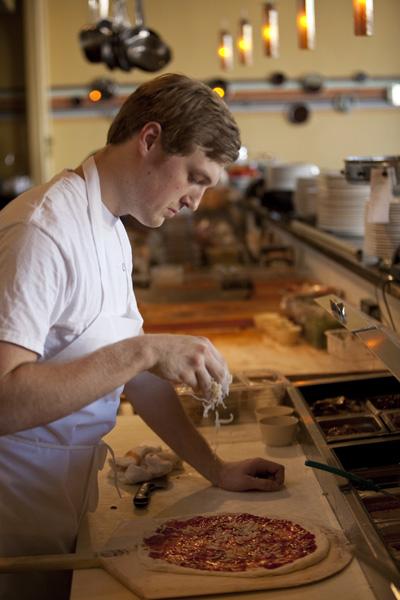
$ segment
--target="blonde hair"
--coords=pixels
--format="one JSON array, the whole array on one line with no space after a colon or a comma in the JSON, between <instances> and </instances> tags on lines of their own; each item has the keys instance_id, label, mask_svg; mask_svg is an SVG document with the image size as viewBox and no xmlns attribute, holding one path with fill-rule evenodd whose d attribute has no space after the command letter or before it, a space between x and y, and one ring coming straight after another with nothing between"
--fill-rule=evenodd
<instances>
[{"instance_id":1,"label":"blonde hair","mask_svg":"<svg viewBox=\"0 0 400 600\"><path fill-rule=\"evenodd\" d=\"M144 125L151 121L159 122L162 129L161 141L164 151L169 154L189 155L198 147L202 148L208 158L222 164L232 163L237 159L241 142L238 126L224 101L204 83L179 74L170 73L159 76L141 85L127 98L114 119L108 132L107 143L112 144L122 143L141 130Z\"/></svg>"}]
</instances>

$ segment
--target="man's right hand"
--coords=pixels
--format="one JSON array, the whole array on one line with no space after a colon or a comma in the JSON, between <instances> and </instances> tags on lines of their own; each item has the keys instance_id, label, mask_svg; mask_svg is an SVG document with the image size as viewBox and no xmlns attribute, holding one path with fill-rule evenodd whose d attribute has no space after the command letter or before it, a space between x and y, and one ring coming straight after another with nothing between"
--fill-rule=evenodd
<instances>
[{"instance_id":1,"label":"man's right hand","mask_svg":"<svg viewBox=\"0 0 400 600\"><path fill-rule=\"evenodd\" d=\"M187 384L204 397L208 397L212 379L224 385L229 381L229 373L224 359L210 341L203 337L163 334L143 334L108 345L76 359L64 362L38 361L35 353L16 345L0 341L0 436L49 423L74 412L123 385L144 371L150 371L171 382Z\"/></svg>"},{"instance_id":2,"label":"man's right hand","mask_svg":"<svg viewBox=\"0 0 400 600\"><path fill-rule=\"evenodd\" d=\"M212 379L224 386L230 381L229 371L225 360L216 348L207 338L187 335L159 334L144 334L142 341L154 359L154 365L148 370L174 383L184 383L207 398L210 390Z\"/></svg>"}]
</instances>

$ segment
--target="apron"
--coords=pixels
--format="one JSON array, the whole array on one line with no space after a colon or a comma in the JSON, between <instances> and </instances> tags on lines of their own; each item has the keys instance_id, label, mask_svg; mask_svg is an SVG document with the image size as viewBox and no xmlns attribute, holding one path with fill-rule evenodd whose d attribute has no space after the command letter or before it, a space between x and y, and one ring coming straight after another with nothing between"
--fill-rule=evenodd
<instances>
[{"instance_id":1,"label":"apron","mask_svg":"<svg viewBox=\"0 0 400 600\"><path fill-rule=\"evenodd\" d=\"M79 411L44 426L0 437L0 479L2 487L0 497L0 555L55 553L72 551L81 520L88 510L94 510L97 504L97 471L103 467L108 447L100 439L114 427L122 386L108 395L90 404ZM87 191L89 214L98 261L102 292L101 308L98 314L80 336L50 360L56 362L77 359L106 345L140 334L143 321L138 311L133 293L127 315L123 317L104 312L104 299L107 288L101 195L98 173L92 156L83 165Z\"/></svg>"}]
</instances>

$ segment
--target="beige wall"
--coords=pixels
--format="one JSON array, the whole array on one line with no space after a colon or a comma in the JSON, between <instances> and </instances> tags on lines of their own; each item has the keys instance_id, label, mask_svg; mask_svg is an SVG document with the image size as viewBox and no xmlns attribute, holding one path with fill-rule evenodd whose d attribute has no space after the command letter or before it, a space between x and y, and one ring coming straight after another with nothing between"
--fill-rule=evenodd
<instances>
[{"instance_id":1,"label":"beige wall","mask_svg":"<svg viewBox=\"0 0 400 600\"><path fill-rule=\"evenodd\" d=\"M400 74L399 38L400 0L376 0L375 5L375 33L370 39L353 36L352 0L315 0L316 16L317 45L314 51L298 50L295 26L297 0L278 0L281 36L281 56L277 59L262 57L260 37L256 33L261 20L261 0L144 0L145 17L148 25L158 31L173 48L175 59L168 65L168 70L183 72L199 78L206 78L221 74L215 51L218 31L223 20L229 25L232 32L236 32L238 20L243 9L254 25L255 37L255 61L252 67L237 66L228 76L232 78L247 78L262 77L273 70L282 70L292 77L316 70L326 76L348 76L355 71L362 69L374 75ZM149 75L139 71L125 73L118 71L111 72L105 68L86 62L81 55L77 40L78 30L88 21L87 0L47 0L49 8L51 85L78 84L88 82L97 76L112 73L117 81L128 83L148 79ZM127 0L130 9L134 0Z\"/></svg>"},{"instance_id":2,"label":"beige wall","mask_svg":"<svg viewBox=\"0 0 400 600\"><path fill-rule=\"evenodd\" d=\"M99 118L83 119L75 119L55 120L53 128L54 133L52 147L54 164L56 165L56 172L66 167L71 168L76 166L91 153L95 150L103 146L111 119L103 119Z\"/></svg>"},{"instance_id":3,"label":"beige wall","mask_svg":"<svg viewBox=\"0 0 400 600\"><path fill-rule=\"evenodd\" d=\"M345 156L356 155L365 155L400 154L400 112L394 109L383 111L371 110L355 111L349 115L344 115L331 111L314 112L308 124L295 126L287 122L281 114L242 114L236 115L242 134L242 141L251 151L251 155L257 158L271 157L289 161L311 161L325 169L342 169Z\"/></svg>"},{"instance_id":4,"label":"beige wall","mask_svg":"<svg viewBox=\"0 0 400 600\"><path fill-rule=\"evenodd\" d=\"M316 71L326 77L341 76L348 77L357 71L363 70L373 76L400 76L400 0L380 0L375 3L375 33L371 38L358 38L353 35L352 0L316 0L317 48L313 51L298 50L295 26L296 0L278 0L281 37L281 56L277 59L262 57L261 43L257 33L260 22L261 0L144 0L146 23L159 32L174 50L174 59L166 70L182 72L203 79L219 76L236 79L265 77L274 70L284 71L291 78ZM350 154L377 154L400 153L400 110L356 109L347 115L331 111L315 111L307 124L299 126L288 125L283 112L236 114L244 141L253 157L269 155L285 160L311 160L324 167L336 168L341 166L343 157ZM88 19L87 0L47 0L49 12L50 59L50 78L52 86L83 85L100 76L111 77L122 83L135 83L149 79L151 75L134 70L129 73L108 70L104 67L90 64L82 58L77 39L78 31ZM53 120L54 163L57 171L66 165L72 165L103 143L109 121L101 118ZM246 11L255 28L255 61L252 67L237 66L228 76L220 71L215 51L218 30L224 21L234 33L242 10ZM133 0L128 0L129 9L133 7Z\"/></svg>"}]
</instances>

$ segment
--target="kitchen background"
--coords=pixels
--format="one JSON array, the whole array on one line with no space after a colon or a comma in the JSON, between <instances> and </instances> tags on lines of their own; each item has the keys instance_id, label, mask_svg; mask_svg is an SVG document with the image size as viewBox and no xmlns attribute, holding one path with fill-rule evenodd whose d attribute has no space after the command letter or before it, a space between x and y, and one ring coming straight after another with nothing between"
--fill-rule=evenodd
<instances>
[{"instance_id":1,"label":"kitchen background","mask_svg":"<svg viewBox=\"0 0 400 600\"><path fill-rule=\"evenodd\" d=\"M385 195L387 218L364 220L371 202L369 181L359 181L347 182L340 172L347 156L399 155L400 114L386 96L394 83L400 84L400 0L374 0L374 34L370 37L354 36L352 0L316 0L316 49L299 50L296 29L297 0L275 0L279 13L280 57L266 58L260 37L263 1L251 0L143 0L145 20L171 47L174 59L161 72L178 71L208 82L223 78L236 92L227 97L241 130L248 157L227 174L221 186L207 194L195 215L184 211L161 228L148 231L129 220L127 229L134 248L135 290L148 333L173 332L207 336L223 354L234 376L225 416L242 429L220 431L219 447L229 459L239 459L257 442L253 410L274 401L292 404L302 424L298 439L313 457L358 473L398 495L394 500L381 495L376 503L371 487L362 493L347 486L344 494L323 470L314 492L311 471L305 470L300 445L269 456L286 458L288 479L296 493L283 492L277 509L301 515L300 506L327 525L334 521L324 504L328 501L353 546L380 558L381 565L397 570L400 563L399 486L400 379L398 338L390 333L400 331L400 158L395 161L397 183L395 197L380 185L375 186L375 201ZM74 167L104 143L108 127L122 98L153 74L134 69L128 73L88 62L80 49L78 34L90 20L87 0L0 0L0 191L6 196L45 180L64 167ZM369 345L345 329L314 301L317 296L333 292L385 325L386 344L375 344L374 328L360 329L370 334ZM236 38L239 22L244 16L254 27L254 64L236 65L228 73L221 69L217 49L220 29L228 28ZM354 561L350 569L303 594L308 597L328 598L351 589L354 598L370 598L370 585L380 600L393 597L370 573L367 584ZM204 496L191 472L176 479L171 491L152 500L155 514L174 503L193 512L223 507L216 495ZM132 517L131 497L124 513L106 493L109 486L104 472L100 507L91 520L90 540L115 529L115 518ZM114 597L96 571L75 576L71 599L86 598L89 584L92 597ZM114 98L91 105L86 96L94 80L110 78L116 85ZM202 407L184 388L179 390L182 404L196 425L207 426ZM120 422L110 444L124 454L132 439L132 421ZM309 108L309 117L304 123L293 123L287 118L295 103ZM397 379L376 372L388 367L366 348L387 349L385 357ZM284 399L281 373L298 383ZM312 76L321 91L304 91L304 81ZM270 82L273 73L285 74L287 81L278 87ZM131 406L122 400L120 414L133 419ZM133 23L135 2L126 2ZM283 162L281 169L273 167L272 159Z\"/></svg>"},{"instance_id":2,"label":"kitchen background","mask_svg":"<svg viewBox=\"0 0 400 600\"><path fill-rule=\"evenodd\" d=\"M78 40L82 29L97 22L89 6L102 4L94 0L0 0L0 199L4 203L34 183L45 181L65 167L73 167L105 143L107 130L121 102L140 83L161 72L181 72L208 82L220 80L228 86L226 98L239 124L247 157L235 166L217 189L208 191L197 214L183 213L160 229L148 231L130 219L125 219L135 256L135 284L140 301L192 301L237 294L250 297L256 278L269 278L276 268L305 274L312 280L333 284L358 306L365 297L382 308L384 322L396 321L399 307L397 286L386 280L389 268L398 282L400 259L391 260L400 245L400 220L398 194L390 206L389 224L365 224L364 214L370 194L368 182L347 183L340 173L347 156L399 155L400 124L399 109L390 99L390 91L400 84L400 61L398 51L400 0L375 0L373 36L354 36L353 0L315 0L316 41L314 50L299 49L296 23L299 0L277 0L280 40L278 58L265 56L261 34L264 3L259 0L143 1L145 24L157 32L172 50L172 61L157 74L135 68L127 72L87 61ZM240 20L244 18L253 25L253 64L241 65L235 48L234 69L223 71L217 51L222 28L230 31L236 41ZM94 103L88 100L88 92L98 80L109 80L113 92L110 99ZM275 227L268 214L277 207L283 216L294 211L295 221L287 227ZM110 18L118 6L126 5L130 23L136 23L135 1L107 2ZM344 277L337 255L328 259L333 247L352 264ZM308 119L294 123L289 116L296 105ZM193 271L205 267L204 280L193 282ZM272 81L277 73L285 80L280 86ZM400 177L400 160L396 160L396 177ZM377 266L371 275L370 260ZM383 301L376 301L382 287ZM323 246L323 260L317 252ZM255 266L256 276L248 270Z\"/></svg>"},{"instance_id":3,"label":"kitchen background","mask_svg":"<svg viewBox=\"0 0 400 600\"><path fill-rule=\"evenodd\" d=\"M83 98L93 80L105 77L126 88L154 76L135 69L127 73L87 62L79 48L78 31L91 20L86 0L24 0L1 0L0 16L0 178L28 174L36 181L48 177L66 166L74 166L90 153L104 143L106 132L115 111L109 108L90 112L76 105L76 98ZM353 29L352 0L316 0L316 46L314 50L298 49L296 27L297 0L282 0L275 2L279 12L280 55L277 59L264 56L260 37L262 4L259 0L204 0L200 2L184 0L145 0L144 7L146 24L158 32L173 50L173 59L162 72L177 71L205 80L222 77L228 81L267 81L273 72L283 72L289 80L284 87L309 74L318 74L333 85L335 78L350 80L360 72L368 75L368 80L355 84L359 89L371 87L373 80L395 80L400 78L399 38L400 0L379 0L375 2L374 34L370 37L355 37ZM365 103L355 101L349 112L340 112L325 102L319 106L309 94L304 99L310 101L310 118L303 124L291 124L287 118L288 102L281 101L268 108L266 104L232 106L251 159L276 158L283 161L305 161L317 164L321 168L340 169L347 155L385 155L398 153L400 130L399 110L384 101ZM217 53L218 33L225 26L236 36L240 17L245 17L252 23L254 36L254 60L251 66L236 64L231 72L221 70ZM55 94L65 97L70 110L55 110L54 103ZM27 98L26 110L34 116L27 125L23 108ZM133 22L133 2L128 2L129 14ZM46 100L53 99L53 108L46 106Z\"/></svg>"}]
</instances>

